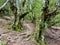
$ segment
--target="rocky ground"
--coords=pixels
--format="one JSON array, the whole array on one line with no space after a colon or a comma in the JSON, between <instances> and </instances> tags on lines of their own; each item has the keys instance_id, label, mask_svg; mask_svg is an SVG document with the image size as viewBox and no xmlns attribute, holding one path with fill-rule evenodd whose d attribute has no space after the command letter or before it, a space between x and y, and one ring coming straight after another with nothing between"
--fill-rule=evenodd
<instances>
[{"instance_id":1,"label":"rocky ground","mask_svg":"<svg viewBox=\"0 0 60 45\"><path fill-rule=\"evenodd\" d=\"M34 32L35 26L35 25L27 21L24 21L25 25L24 23L25 31L23 32L19 32L13 31L9 29L7 29L8 26L7 25L9 21L4 19L0 19L0 41L4 41L8 44L6 45L36 45L36 43L31 40L30 37L31 33ZM46 32L45 37L47 45L60 45L60 27L53 27L49 29L46 29Z\"/></svg>"}]
</instances>

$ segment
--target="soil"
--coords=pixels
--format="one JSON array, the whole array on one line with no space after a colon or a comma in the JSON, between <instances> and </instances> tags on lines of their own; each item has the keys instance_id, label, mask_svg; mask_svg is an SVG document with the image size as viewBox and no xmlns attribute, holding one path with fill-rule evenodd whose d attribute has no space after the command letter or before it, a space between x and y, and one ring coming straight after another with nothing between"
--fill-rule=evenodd
<instances>
[{"instance_id":1,"label":"soil","mask_svg":"<svg viewBox=\"0 0 60 45\"><path fill-rule=\"evenodd\" d=\"M35 25L28 21L23 21L24 25L23 23L24 27L24 31L22 32L17 32L7 28L9 26L7 26L9 22L10 18L9 20L4 19L0 19L0 41L4 41L8 44L6 45L36 45L36 44L33 40L32 42L32 38L31 40L30 37L31 33L33 33L35 29ZM55 27L54 25L54 27L47 29L46 28L45 38L47 45L60 45L60 27Z\"/></svg>"},{"instance_id":2,"label":"soil","mask_svg":"<svg viewBox=\"0 0 60 45\"><path fill-rule=\"evenodd\" d=\"M60 45L60 28L59 30L60 27L56 27L52 28L46 29L45 40L46 38L47 45Z\"/></svg>"},{"instance_id":3,"label":"soil","mask_svg":"<svg viewBox=\"0 0 60 45\"><path fill-rule=\"evenodd\" d=\"M10 29L10 30L6 27L8 27L9 20L4 19L0 19L0 41L4 41L8 44L6 45L36 45L35 42L32 41L30 37L31 33L33 32L35 27L34 24L27 22L24 21L25 24L23 25L26 26L23 32L17 32ZM28 26L28 27L27 28L27 26Z\"/></svg>"}]
</instances>

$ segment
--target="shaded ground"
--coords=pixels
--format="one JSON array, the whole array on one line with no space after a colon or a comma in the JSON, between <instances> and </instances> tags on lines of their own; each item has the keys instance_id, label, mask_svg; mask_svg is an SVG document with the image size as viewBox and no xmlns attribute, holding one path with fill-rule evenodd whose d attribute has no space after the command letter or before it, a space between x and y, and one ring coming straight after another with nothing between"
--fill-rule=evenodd
<instances>
[{"instance_id":1,"label":"shaded ground","mask_svg":"<svg viewBox=\"0 0 60 45\"><path fill-rule=\"evenodd\" d=\"M35 44L30 38L31 33L34 31L34 27L35 27L32 23L26 22L24 21L25 24L24 25L25 27L26 25L25 30L24 32L18 32L10 30L9 30L6 28L9 21L4 19L0 19L0 39L1 41L5 41L7 44L8 45L35 45ZM29 23L29 24L28 25L28 23ZM27 28L27 26L28 26L28 27ZM32 27L33 27L33 28L32 29Z\"/></svg>"},{"instance_id":2,"label":"shaded ground","mask_svg":"<svg viewBox=\"0 0 60 45\"><path fill-rule=\"evenodd\" d=\"M6 41L7 45L36 45L35 42L33 42L30 38L31 33L34 32L35 25L29 22L30 21L26 21L22 22L25 24L23 24L25 29L24 30L26 31L22 32L17 32L10 30L9 30L6 28L9 21L4 19L0 19L0 40L2 41ZM46 38L47 45L60 45L60 27L53 27L49 29L46 29L45 40Z\"/></svg>"},{"instance_id":3,"label":"shaded ground","mask_svg":"<svg viewBox=\"0 0 60 45\"><path fill-rule=\"evenodd\" d=\"M48 45L60 45L60 27L53 27L51 28L46 30L46 36L45 34L46 41Z\"/></svg>"}]
</instances>

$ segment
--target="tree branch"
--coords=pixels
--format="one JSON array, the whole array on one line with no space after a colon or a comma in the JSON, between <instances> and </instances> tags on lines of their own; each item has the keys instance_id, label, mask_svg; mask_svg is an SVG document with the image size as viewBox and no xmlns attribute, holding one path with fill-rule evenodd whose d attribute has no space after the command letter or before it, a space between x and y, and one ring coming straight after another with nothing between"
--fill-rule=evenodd
<instances>
[{"instance_id":1,"label":"tree branch","mask_svg":"<svg viewBox=\"0 0 60 45\"><path fill-rule=\"evenodd\" d=\"M50 12L49 11L47 15L51 15L60 14L56 11L60 8L60 6L56 5L54 10Z\"/></svg>"},{"instance_id":2,"label":"tree branch","mask_svg":"<svg viewBox=\"0 0 60 45\"><path fill-rule=\"evenodd\" d=\"M24 0L22 3L23 8L26 2L26 0Z\"/></svg>"},{"instance_id":3,"label":"tree branch","mask_svg":"<svg viewBox=\"0 0 60 45\"><path fill-rule=\"evenodd\" d=\"M25 17L25 16L31 12L32 11L29 11L24 13L18 18L21 19Z\"/></svg>"},{"instance_id":4,"label":"tree branch","mask_svg":"<svg viewBox=\"0 0 60 45\"><path fill-rule=\"evenodd\" d=\"M1 10L9 1L10 0L8 0L0 7Z\"/></svg>"},{"instance_id":5,"label":"tree branch","mask_svg":"<svg viewBox=\"0 0 60 45\"><path fill-rule=\"evenodd\" d=\"M51 15L49 16L56 14L57 10L58 9L54 9L53 11L47 13L47 15Z\"/></svg>"}]
</instances>

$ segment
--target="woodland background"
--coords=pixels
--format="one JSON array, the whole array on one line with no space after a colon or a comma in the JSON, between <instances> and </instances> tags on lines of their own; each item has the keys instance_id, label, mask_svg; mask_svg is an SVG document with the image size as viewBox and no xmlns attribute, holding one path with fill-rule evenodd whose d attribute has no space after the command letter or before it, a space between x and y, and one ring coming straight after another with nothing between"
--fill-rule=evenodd
<instances>
[{"instance_id":1,"label":"woodland background","mask_svg":"<svg viewBox=\"0 0 60 45\"><path fill-rule=\"evenodd\" d=\"M1 31L0 36L1 34L0 38L1 36L0 41L0 45L60 45L59 41L60 43L60 0L0 0L0 33ZM57 42L56 44L54 43ZM54 42L51 42L52 41Z\"/></svg>"}]
</instances>

